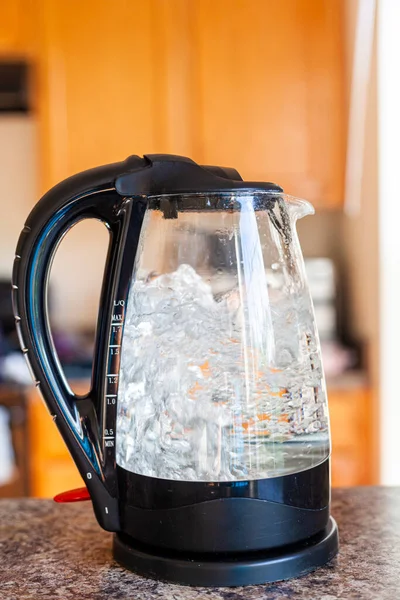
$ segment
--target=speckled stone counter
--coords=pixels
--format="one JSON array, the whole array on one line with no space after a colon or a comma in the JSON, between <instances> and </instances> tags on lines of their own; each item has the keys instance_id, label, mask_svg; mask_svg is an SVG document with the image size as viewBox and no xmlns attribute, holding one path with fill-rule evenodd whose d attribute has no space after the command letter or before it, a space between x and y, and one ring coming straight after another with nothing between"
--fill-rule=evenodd
<instances>
[{"instance_id":1,"label":"speckled stone counter","mask_svg":"<svg viewBox=\"0 0 400 600\"><path fill-rule=\"evenodd\" d=\"M238 588L192 588L162 583L140 577L117 566L111 555L111 536L99 528L92 513L90 503L59 505L49 500L0 500L0 600L37 600L43 598L69 600L107 600L120 599L129 600L271 600L275 599L322 600L350 599L395 600L400 599L400 488L357 488L333 491L332 513L338 522L341 541L340 555L330 564L305 577L276 584Z\"/></svg>"}]
</instances>

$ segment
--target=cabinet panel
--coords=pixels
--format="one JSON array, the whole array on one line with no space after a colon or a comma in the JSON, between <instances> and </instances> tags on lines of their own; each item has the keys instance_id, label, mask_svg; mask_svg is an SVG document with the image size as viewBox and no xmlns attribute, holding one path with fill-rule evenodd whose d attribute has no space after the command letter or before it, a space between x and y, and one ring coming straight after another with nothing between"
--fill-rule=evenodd
<instances>
[{"instance_id":1,"label":"cabinet panel","mask_svg":"<svg viewBox=\"0 0 400 600\"><path fill-rule=\"evenodd\" d=\"M0 7L0 51L4 52L12 49L14 50L18 43L18 37L20 22L19 24L21 9L20 2L14 1L1 0Z\"/></svg>"},{"instance_id":2,"label":"cabinet panel","mask_svg":"<svg viewBox=\"0 0 400 600\"><path fill-rule=\"evenodd\" d=\"M360 462L357 455L354 452L352 448L343 449L339 448L335 448L332 459L331 478L332 487L348 487L363 484L362 470L360 474Z\"/></svg>"},{"instance_id":3,"label":"cabinet panel","mask_svg":"<svg viewBox=\"0 0 400 600\"><path fill-rule=\"evenodd\" d=\"M155 6L153 2L120 2L116 3L88 1L55 2L46 0L42 14L43 26L41 107L42 123L43 184L45 189L67 176L84 169L110 162L121 160L133 153L155 152L159 149L158 130L158 116L156 108L156 49L153 27Z\"/></svg>"},{"instance_id":4,"label":"cabinet panel","mask_svg":"<svg viewBox=\"0 0 400 600\"><path fill-rule=\"evenodd\" d=\"M362 388L355 389L331 390L329 394L329 402L332 442L332 486L368 485L376 483L373 478L372 461L372 446L370 437L371 399L371 394L370 390Z\"/></svg>"},{"instance_id":5,"label":"cabinet panel","mask_svg":"<svg viewBox=\"0 0 400 600\"><path fill-rule=\"evenodd\" d=\"M35 40L39 5L39 0L0 0L0 60L8 57L15 58L28 58L35 53L36 44Z\"/></svg>"},{"instance_id":6,"label":"cabinet panel","mask_svg":"<svg viewBox=\"0 0 400 600\"><path fill-rule=\"evenodd\" d=\"M352 446L358 438L364 439L362 432L359 432L360 419L363 420L362 413L360 416L360 407L363 407L365 396L364 390L355 390L351 392L344 390L340 391L330 392L328 396L330 412L330 420L332 432L332 436L335 445L342 447Z\"/></svg>"},{"instance_id":7,"label":"cabinet panel","mask_svg":"<svg viewBox=\"0 0 400 600\"><path fill-rule=\"evenodd\" d=\"M52 497L58 493L71 489L82 487L84 483L75 464L72 459L60 434L36 388L32 388L28 395L28 427L30 475L30 487L31 495L38 497ZM87 385L77 383L73 388L75 393L79 394L87 391Z\"/></svg>"},{"instance_id":8,"label":"cabinet panel","mask_svg":"<svg viewBox=\"0 0 400 600\"><path fill-rule=\"evenodd\" d=\"M67 176L80 170L122 158L133 153L166 152L187 154L206 164L223 164L236 167L246 179L277 181L289 193L305 197L324 207L338 206L342 201L344 161L344 124L342 37L342 0L283 0L266 2L262 0L173 0L154 0L111 3L96 0L60 2L49 0L16 0L1 3L0 34L0 52L35 58L35 87L38 93L36 101L41 123L40 136L43 191Z\"/></svg>"},{"instance_id":9,"label":"cabinet panel","mask_svg":"<svg viewBox=\"0 0 400 600\"><path fill-rule=\"evenodd\" d=\"M166 152L187 154L206 164L220 164L237 167L245 179L277 181L290 193L308 198L321 206L337 206L342 201L344 158L343 70L341 29L342 23L342 3L328 0L284 0L269 2L262 0L173 0L158 0L121 2L116 5L92 0L82 3L75 0L65 3L44 0L41 5L39 35L41 42L40 110L42 127L43 190L76 171L103 163L118 160L132 153Z\"/></svg>"},{"instance_id":10,"label":"cabinet panel","mask_svg":"<svg viewBox=\"0 0 400 600\"><path fill-rule=\"evenodd\" d=\"M198 114L197 134L198 144L196 159L206 163L225 164L238 168L244 178L252 180L273 180L283 186L288 193L305 197L324 206L338 205L342 199L344 155L343 148L343 103L342 99L343 69L341 54L341 3L327 0L284 0L269 2L262 0L197 0L194 4L196 29L195 66L198 80L196 101Z\"/></svg>"},{"instance_id":11,"label":"cabinet panel","mask_svg":"<svg viewBox=\"0 0 400 600\"><path fill-rule=\"evenodd\" d=\"M85 483L81 477L77 468L69 455L62 459L55 459L47 460L43 459L40 464L40 469L33 465L31 473L31 493L33 497L48 498L52 498L58 494L68 490L84 487Z\"/></svg>"}]
</instances>

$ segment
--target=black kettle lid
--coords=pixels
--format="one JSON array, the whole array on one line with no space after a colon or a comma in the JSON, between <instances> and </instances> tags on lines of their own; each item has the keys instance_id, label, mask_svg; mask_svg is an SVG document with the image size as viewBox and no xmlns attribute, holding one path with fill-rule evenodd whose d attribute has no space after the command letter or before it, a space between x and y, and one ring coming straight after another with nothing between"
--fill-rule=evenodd
<instances>
[{"instance_id":1,"label":"black kettle lid","mask_svg":"<svg viewBox=\"0 0 400 600\"><path fill-rule=\"evenodd\" d=\"M243 181L239 173L235 169L217 166L199 165L191 159L182 156L163 154L147 154L142 158L138 156L131 156L125 162L128 171L116 178L115 185L118 194L125 196L135 196L142 195L151 196L206 192L213 193L235 191L251 191L279 193L284 191L278 185L268 182L255 182Z\"/></svg>"}]
</instances>

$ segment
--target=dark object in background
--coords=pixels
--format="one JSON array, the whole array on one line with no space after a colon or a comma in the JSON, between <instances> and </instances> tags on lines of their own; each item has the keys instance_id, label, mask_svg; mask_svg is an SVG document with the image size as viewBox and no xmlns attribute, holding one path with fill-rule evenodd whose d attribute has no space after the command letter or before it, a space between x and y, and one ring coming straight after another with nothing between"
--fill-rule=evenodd
<instances>
[{"instance_id":1,"label":"dark object in background","mask_svg":"<svg viewBox=\"0 0 400 600\"><path fill-rule=\"evenodd\" d=\"M336 295L337 297L336 282L337 279L335 266L332 260L328 258L320 257L322 258L305 258L305 265L310 292L313 300L314 308L320 341L334 340L338 338L337 325L337 318Z\"/></svg>"},{"instance_id":2,"label":"dark object in background","mask_svg":"<svg viewBox=\"0 0 400 600\"><path fill-rule=\"evenodd\" d=\"M0 279L0 321L2 330L5 337L9 338L9 336L15 336L15 319L13 313L12 307L11 292L11 283L10 279ZM15 344L15 348L19 348L19 344Z\"/></svg>"},{"instance_id":3,"label":"dark object in background","mask_svg":"<svg viewBox=\"0 0 400 600\"><path fill-rule=\"evenodd\" d=\"M19 343L15 329L15 319L13 313L11 297L11 281L8 279L2 279L0 282L0 357L20 349Z\"/></svg>"},{"instance_id":4,"label":"dark object in background","mask_svg":"<svg viewBox=\"0 0 400 600\"><path fill-rule=\"evenodd\" d=\"M81 331L76 331L58 330L53 333L54 345L66 376L70 380L78 380L85 379L90 380L92 371L92 364L95 333L93 330Z\"/></svg>"},{"instance_id":5,"label":"dark object in background","mask_svg":"<svg viewBox=\"0 0 400 600\"><path fill-rule=\"evenodd\" d=\"M12 304L11 293L11 279L0 279L0 357L1 357L16 351L20 352L20 346L15 327L15 321ZM49 294L49 306L51 309L51 294Z\"/></svg>"},{"instance_id":6,"label":"dark object in background","mask_svg":"<svg viewBox=\"0 0 400 600\"><path fill-rule=\"evenodd\" d=\"M55 347L68 379L79 379L90 378L91 372L93 351L94 335L94 331L83 331L79 332L69 331L53 330L53 338ZM13 353L21 351L15 327L15 320L12 307L11 294L11 281L7 279L0 279L0 359ZM16 379L4 373L3 369L0 361L0 381L3 380L10 382L22 383L22 381ZM48 294L48 302L51 321L51 311L53 305L51 291L51 287Z\"/></svg>"},{"instance_id":7,"label":"dark object in background","mask_svg":"<svg viewBox=\"0 0 400 600\"><path fill-rule=\"evenodd\" d=\"M4 62L0 61L0 112L28 112L29 108L28 79L28 73L29 69L27 63L21 61L9 62L11 61Z\"/></svg>"},{"instance_id":8,"label":"dark object in background","mask_svg":"<svg viewBox=\"0 0 400 600\"><path fill-rule=\"evenodd\" d=\"M325 257L305 258L305 265L310 292L313 300L315 316L320 340L326 378L334 378L353 368L357 365L357 353L353 346L346 345L340 335L338 324L339 319L338 302L338 281L337 270L333 260Z\"/></svg>"}]
</instances>

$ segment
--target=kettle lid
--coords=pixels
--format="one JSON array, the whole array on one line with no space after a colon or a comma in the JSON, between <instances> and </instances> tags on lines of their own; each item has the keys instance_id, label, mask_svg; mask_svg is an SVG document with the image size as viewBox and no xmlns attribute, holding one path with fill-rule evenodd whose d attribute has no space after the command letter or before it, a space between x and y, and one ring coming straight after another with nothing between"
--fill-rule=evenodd
<instances>
[{"instance_id":1,"label":"kettle lid","mask_svg":"<svg viewBox=\"0 0 400 600\"><path fill-rule=\"evenodd\" d=\"M283 192L282 188L271 182L253 182L243 181L240 175L235 169L217 166L203 166L186 157L166 154L148 154L143 157L135 156L129 157L126 162L129 170L118 177L115 182L116 191L123 196L157 196L165 194L172 194L206 192L253 191L279 193Z\"/></svg>"}]
</instances>

